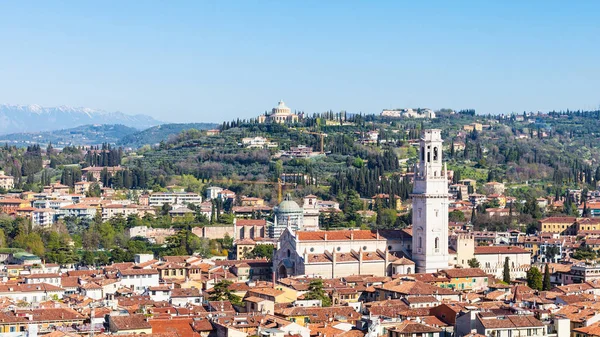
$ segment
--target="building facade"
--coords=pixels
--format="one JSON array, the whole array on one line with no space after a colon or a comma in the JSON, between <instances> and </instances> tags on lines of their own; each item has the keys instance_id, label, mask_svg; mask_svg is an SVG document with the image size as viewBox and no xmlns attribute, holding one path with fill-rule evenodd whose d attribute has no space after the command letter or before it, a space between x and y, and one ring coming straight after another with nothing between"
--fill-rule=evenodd
<instances>
[{"instance_id":1,"label":"building facade","mask_svg":"<svg viewBox=\"0 0 600 337\"><path fill-rule=\"evenodd\" d=\"M270 114L266 114L258 116L258 122L261 123L294 123L298 122L299 118L297 114L292 113L290 108L286 106L282 99L278 104L277 107L273 108Z\"/></svg>"}]
</instances>

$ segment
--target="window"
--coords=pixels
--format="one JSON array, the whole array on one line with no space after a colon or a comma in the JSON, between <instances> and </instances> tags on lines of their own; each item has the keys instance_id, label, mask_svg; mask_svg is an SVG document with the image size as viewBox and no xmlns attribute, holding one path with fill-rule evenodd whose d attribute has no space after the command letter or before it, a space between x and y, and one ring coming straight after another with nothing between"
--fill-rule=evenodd
<instances>
[{"instance_id":1,"label":"window","mask_svg":"<svg viewBox=\"0 0 600 337\"><path fill-rule=\"evenodd\" d=\"M439 237L436 237L435 240L435 249L438 250L439 250Z\"/></svg>"},{"instance_id":2,"label":"window","mask_svg":"<svg viewBox=\"0 0 600 337\"><path fill-rule=\"evenodd\" d=\"M434 153L433 160L436 161L438 160L438 148L436 147L434 147Z\"/></svg>"},{"instance_id":3,"label":"window","mask_svg":"<svg viewBox=\"0 0 600 337\"><path fill-rule=\"evenodd\" d=\"M418 248L422 248L422 237L419 237L418 244L419 244Z\"/></svg>"}]
</instances>

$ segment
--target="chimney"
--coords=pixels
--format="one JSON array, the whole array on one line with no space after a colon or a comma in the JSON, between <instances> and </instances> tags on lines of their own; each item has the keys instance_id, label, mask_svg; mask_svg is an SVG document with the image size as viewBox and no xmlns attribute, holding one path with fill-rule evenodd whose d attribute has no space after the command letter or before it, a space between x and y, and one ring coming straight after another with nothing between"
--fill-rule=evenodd
<instances>
[{"instance_id":1,"label":"chimney","mask_svg":"<svg viewBox=\"0 0 600 337\"><path fill-rule=\"evenodd\" d=\"M354 231L351 230L350 237L351 240L354 240Z\"/></svg>"},{"instance_id":2,"label":"chimney","mask_svg":"<svg viewBox=\"0 0 600 337\"><path fill-rule=\"evenodd\" d=\"M328 237L327 233L325 233L324 236L324 240L327 241Z\"/></svg>"}]
</instances>

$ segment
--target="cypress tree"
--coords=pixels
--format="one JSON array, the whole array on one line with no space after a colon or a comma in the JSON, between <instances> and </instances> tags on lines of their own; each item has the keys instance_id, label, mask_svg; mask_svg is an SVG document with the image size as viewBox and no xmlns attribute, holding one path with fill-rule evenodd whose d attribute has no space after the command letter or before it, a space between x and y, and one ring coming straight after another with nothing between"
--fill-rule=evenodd
<instances>
[{"instance_id":1,"label":"cypress tree","mask_svg":"<svg viewBox=\"0 0 600 337\"><path fill-rule=\"evenodd\" d=\"M510 262L509 257L506 257L505 260L503 272L503 281L508 284L510 284L511 280L510 275L510 269L509 264Z\"/></svg>"},{"instance_id":2,"label":"cypress tree","mask_svg":"<svg viewBox=\"0 0 600 337\"><path fill-rule=\"evenodd\" d=\"M550 276L549 265L547 264L546 263L545 268L543 280L543 285L542 290L547 291L549 291L551 288Z\"/></svg>"}]
</instances>

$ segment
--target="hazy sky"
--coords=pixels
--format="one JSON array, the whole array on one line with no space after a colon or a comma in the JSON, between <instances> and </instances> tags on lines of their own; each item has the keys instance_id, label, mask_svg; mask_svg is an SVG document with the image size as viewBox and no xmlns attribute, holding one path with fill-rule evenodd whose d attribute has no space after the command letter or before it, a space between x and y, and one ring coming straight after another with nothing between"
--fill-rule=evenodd
<instances>
[{"instance_id":1,"label":"hazy sky","mask_svg":"<svg viewBox=\"0 0 600 337\"><path fill-rule=\"evenodd\" d=\"M600 105L600 1L290 1L87 1L56 2L57 1L2 1L0 10L0 103L81 106L135 114L144 113L165 121L184 122L214 121L253 117L274 106L282 98L292 108L312 113L326 110L377 113L383 108L422 107L474 108L481 113L560 109L594 109Z\"/></svg>"}]
</instances>

